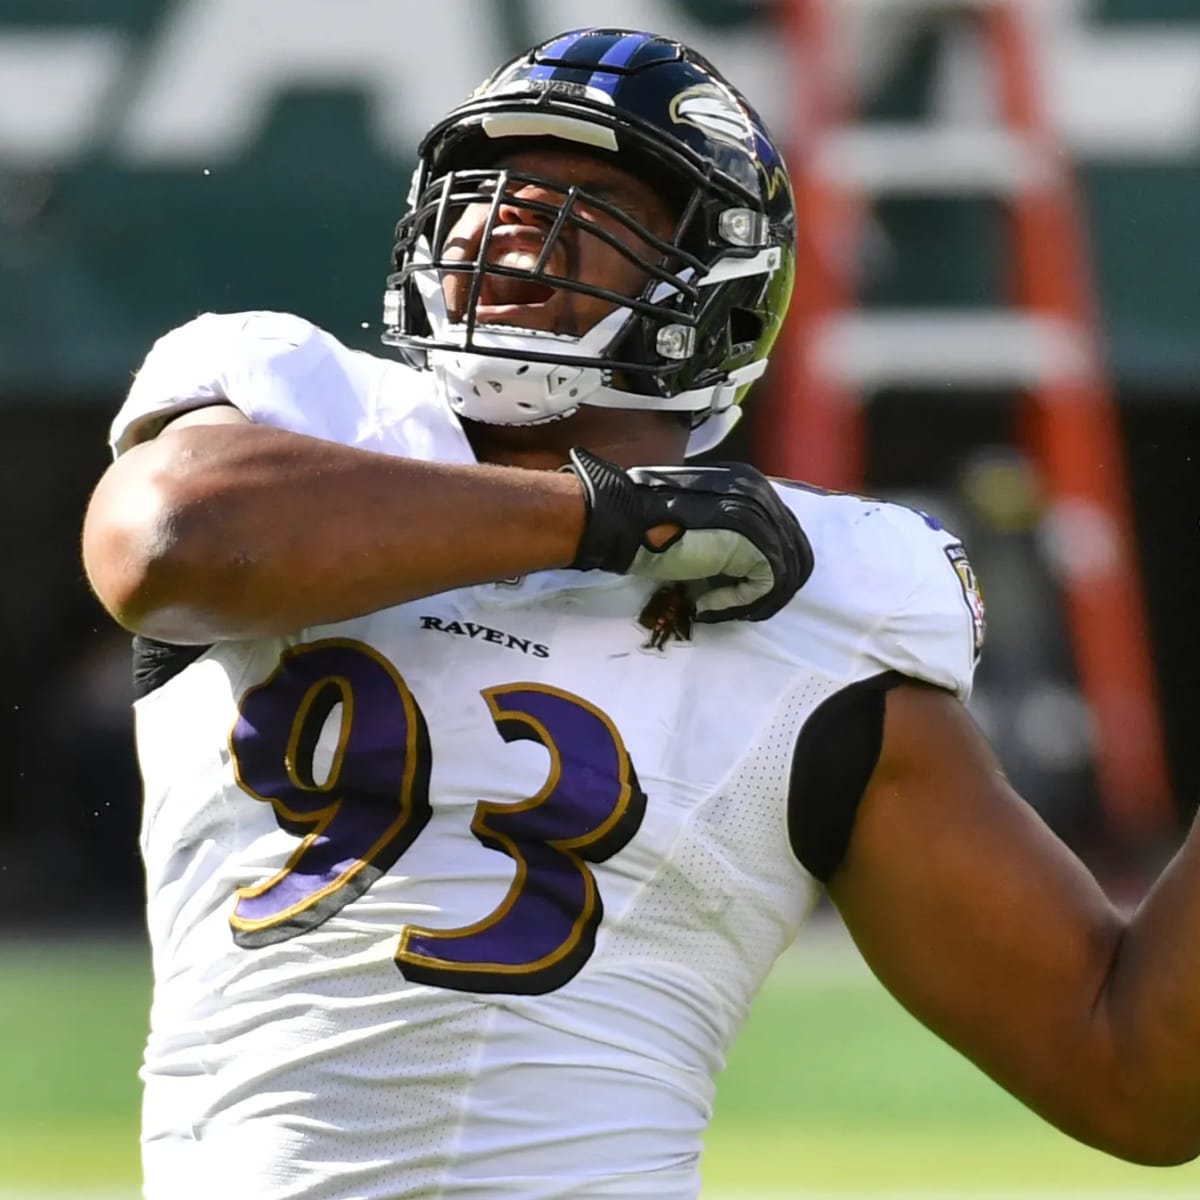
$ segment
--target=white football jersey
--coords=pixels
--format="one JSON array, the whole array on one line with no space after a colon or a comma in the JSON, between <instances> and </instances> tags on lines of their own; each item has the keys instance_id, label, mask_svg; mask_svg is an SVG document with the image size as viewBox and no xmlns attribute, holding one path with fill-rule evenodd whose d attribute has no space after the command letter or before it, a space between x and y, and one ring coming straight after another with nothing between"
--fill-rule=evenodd
<instances>
[{"instance_id":1,"label":"white football jersey","mask_svg":"<svg viewBox=\"0 0 1200 1200\"><path fill-rule=\"evenodd\" d=\"M136 728L146 796L142 834L155 976L152 1026L145 1057L144 1162L148 1200L342 1200L695 1197L715 1078L756 991L811 909L819 886L791 849L788 818L792 757L805 722L826 699L891 670L968 694L982 617L958 542L923 515L878 501L780 486L813 544L815 572L787 608L768 622L697 626L693 638L650 651L639 616L655 585L599 572L557 571L449 592L283 638L217 644L136 702ZM153 434L170 413L227 400L254 420L400 456L471 463L467 439L423 372L354 351L297 317L262 313L200 317L154 347L112 429L117 452Z\"/></svg>"}]
</instances>

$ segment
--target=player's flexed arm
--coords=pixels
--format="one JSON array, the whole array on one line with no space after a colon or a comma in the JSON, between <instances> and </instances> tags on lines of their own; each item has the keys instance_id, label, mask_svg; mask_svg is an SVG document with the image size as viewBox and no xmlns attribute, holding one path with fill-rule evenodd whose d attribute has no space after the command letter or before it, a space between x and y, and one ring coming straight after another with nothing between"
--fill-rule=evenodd
<instances>
[{"instance_id":1,"label":"player's flexed arm","mask_svg":"<svg viewBox=\"0 0 1200 1200\"><path fill-rule=\"evenodd\" d=\"M355 615L448 587L570 563L583 528L584 508L577 481L564 475L523 473L408 461L250 422L231 406L213 406L184 415L157 437L127 451L109 468L92 497L84 529L84 559L92 584L109 611L128 628L170 641L197 642L278 633ZM463 519L474 508L474 523Z\"/></svg>"},{"instance_id":2,"label":"player's flexed arm","mask_svg":"<svg viewBox=\"0 0 1200 1200\"><path fill-rule=\"evenodd\" d=\"M232 406L214 405L181 416L156 438L129 450L110 467L91 500L84 530L84 559L92 584L109 611L130 629L168 641L190 644L283 633L361 614L451 588L559 567L638 573L657 579L703 580L714 576L740 580L740 590L714 589L707 619L768 617L804 582L811 564L805 537L764 478L742 467L687 473L679 483L663 473L638 483L612 464L584 455L569 472L425 462L381 454L250 422Z\"/></svg>"},{"instance_id":3,"label":"player's flexed arm","mask_svg":"<svg viewBox=\"0 0 1200 1200\"><path fill-rule=\"evenodd\" d=\"M1126 1159L1156 1165L1184 1162L1200 1155L1200 839L1195 832L1131 920L1116 912L1089 873L1012 791L986 743L958 701L940 689L913 684L889 692L881 756L860 807L847 857L831 882L831 894L867 959L887 986L911 1011L1039 1113L1075 1137Z\"/></svg>"}]
</instances>

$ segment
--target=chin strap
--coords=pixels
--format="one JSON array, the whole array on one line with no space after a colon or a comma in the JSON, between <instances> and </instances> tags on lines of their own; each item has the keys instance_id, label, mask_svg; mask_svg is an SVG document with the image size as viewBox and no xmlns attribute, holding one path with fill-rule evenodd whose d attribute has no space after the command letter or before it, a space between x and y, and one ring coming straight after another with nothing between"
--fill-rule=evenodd
<instances>
[{"instance_id":1,"label":"chin strap","mask_svg":"<svg viewBox=\"0 0 1200 1200\"><path fill-rule=\"evenodd\" d=\"M692 430L685 451L685 458L692 458L714 449L724 440L738 423L743 415L743 408L739 405L735 405L719 413L708 417Z\"/></svg>"}]
</instances>

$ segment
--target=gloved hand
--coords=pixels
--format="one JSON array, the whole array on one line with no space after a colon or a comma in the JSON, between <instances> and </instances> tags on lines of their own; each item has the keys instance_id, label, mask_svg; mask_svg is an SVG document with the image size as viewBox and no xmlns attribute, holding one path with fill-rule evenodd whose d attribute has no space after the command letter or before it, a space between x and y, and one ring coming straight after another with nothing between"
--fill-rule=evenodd
<instances>
[{"instance_id":1,"label":"gloved hand","mask_svg":"<svg viewBox=\"0 0 1200 1200\"><path fill-rule=\"evenodd\" d=\"M716 622L735 619L764 620L779 611L807 580L814 566L810 544L796 519L764 475L744 464L621 468L578 447L570 452L569 467L582 481L587 507L587 520L573 568L635 575L661 581L699 581L707 585L695 595L697 621ZM657 546L648 541L647 532L665 524L678 530Z\"/></svg>"}]
</instances>

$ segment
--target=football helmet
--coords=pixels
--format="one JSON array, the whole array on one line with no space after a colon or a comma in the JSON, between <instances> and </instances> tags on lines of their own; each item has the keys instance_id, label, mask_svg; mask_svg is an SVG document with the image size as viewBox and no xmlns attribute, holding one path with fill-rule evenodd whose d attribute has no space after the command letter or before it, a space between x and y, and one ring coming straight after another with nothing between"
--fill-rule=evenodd
<instances>
[{"instance_id":1,"label":"football helmet","mask_svg":"<svg viewBox=\"0 0 1200 1200\"><path fill-rule=\"evenodd\" d=\"M625 29L587 28L549 39L498 69L477 91L433 127L421 143L406 212L397 225L392 274L387 278L383 339L413 365L433 370L453 410L472 421L519 425L563 418L584 405L690 413L689 456L710 449L734 427L747 387L762 374L785 313L794 277L795 211L790 182L780 153L754 109L704 57L670 38ZM507 151L548 145L606 157L654 187L678 216L671 236L664 239L602 197L552 179L496 165ZM489 276L524 280L540 296L559 289L606 300L612 309L578 336L477 319L477 303ZM549 270L556 242L583 231L600 237L637 267L644 286L630 297ZM489 252L489 238L505 203L531 210L546 239L539 253L520 260ZM448 234L467 205L490 205L480 244L465 259L447 252ZM449 312L442 281L450 271L469 277L469 300L461 313ZM580 208L604 213L630 234L628 240L601 233Z\"/></svg>"}]
</instances>

